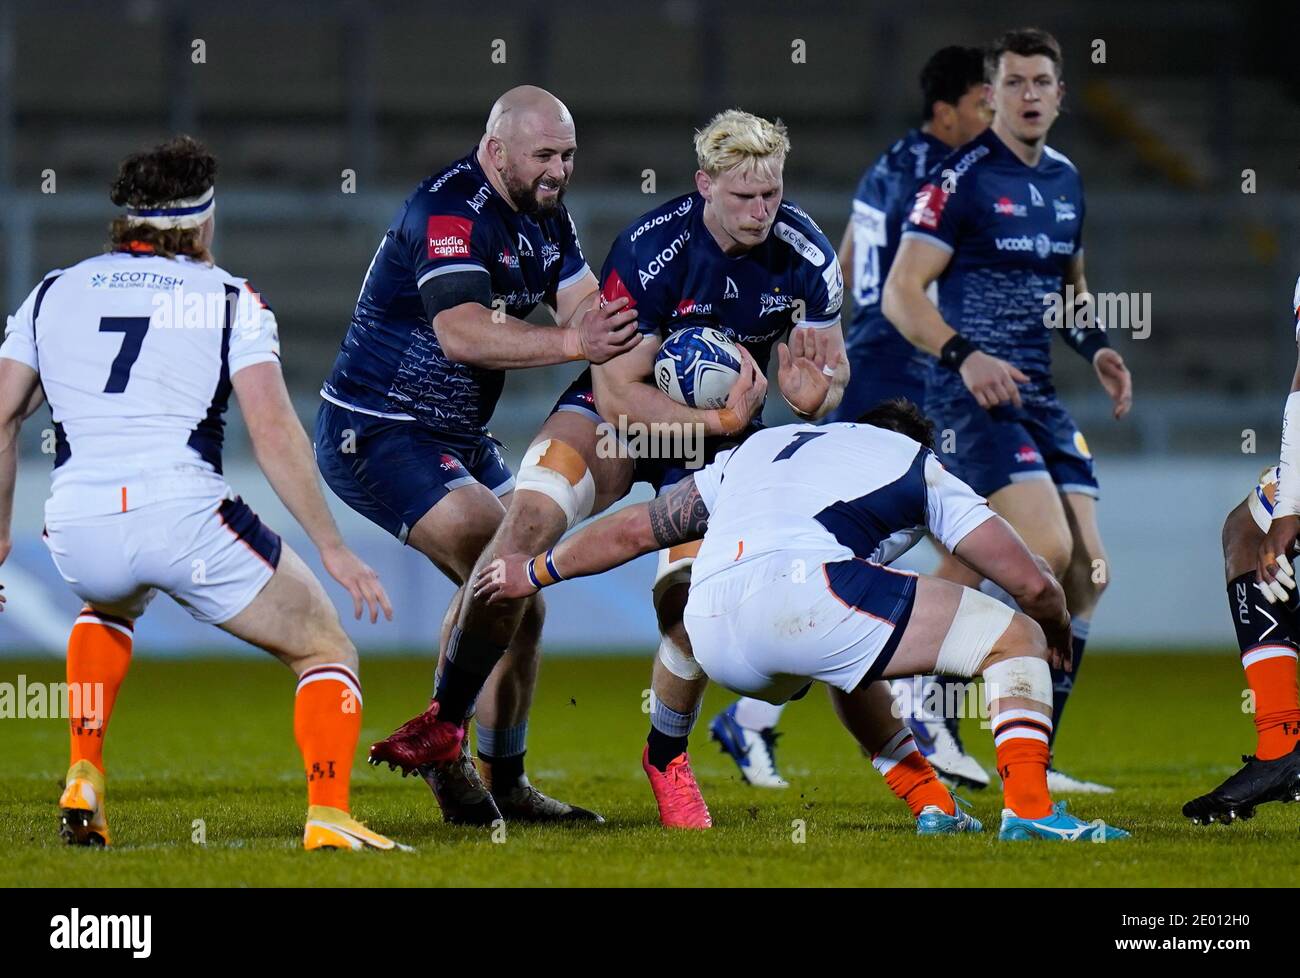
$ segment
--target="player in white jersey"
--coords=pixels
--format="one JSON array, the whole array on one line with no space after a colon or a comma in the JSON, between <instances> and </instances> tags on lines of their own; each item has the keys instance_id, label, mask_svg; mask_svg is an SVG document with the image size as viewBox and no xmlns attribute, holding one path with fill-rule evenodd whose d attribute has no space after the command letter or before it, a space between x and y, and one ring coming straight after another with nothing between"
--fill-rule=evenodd
<instances>
[{"instance_id":1,"label":"player in white jersey","mask_svg":"<svg viewBox=\"0 0 1300 978\"><path fill-rule=\"evenodd\" d=\"M1181 811L1197 825L1252 817L1257 806L1268 802L1300 800L1300 687L1296 668L1300 645L1300 604L1297 600L1292 562L1300 529L1300 363L1298 359L1283 419L1280 462L1265 469L1255 489L1226 517L1222 539L1229 604L1240 648L1241 662L1253 699L1257 740L1255 754L1243 756L1244 766L1211 791L1186 803ZM1297 342L1300 346L1300 282L1298 278L1292 300Z\"/></svg>"},{"instance_id":2,"label":"player in white jersey","mask_svg":"<svg viewBox=\"0 0 1300 978\"><path fill-rule=\"evenodd\" d=\"M900 722L888 714L889 698L872 699L875 680L935 672L984 678L1005 798L1001 839L1107 840L1126 836L1122 830L1078 819L1050 800L1046 778L1052 717L1049 660L1069 664L1069 621L1062 589L1045 565L975 491L945 471L926 444L932 429L914 411L894 401L896 410L869 414L899 430L868 424L793 425L760 431L657 499L604 517L537 558L513 555L491 565L476 579L476 589L489 599L516 598L558 580L600 572L647 552L701 538L684 618L697 662L711 678L741 694L781 704L815 680L827 683L841 718L866 750L876 752L883 746L871 735ZM886 565L928 531L971 569L1004 587L1018 602L1023 614L979 592L938 578L893 570Z\"/></svg>"},{"instance_id":3,"label":"player in white jersey","mask_svg":"<svg viewBox=\"0 0 1300 978\"><path fill-rule=\"evenodd\" d=\"M398 846L350 817L348 803L350 771L362 717L357 655L320 583L299 557L236 496L222 477L223 416L232 389L239 398L257 460L277 493L317 547L326 570L352 595L356 615L392 612L377 575L346 547L323 499L309 442L287 396L280 368L276 317L246 281L212 263L215 160L190 137L180 137L122 161L111 198L127 212L113 222L108 252L47 275L9 319L0 355L0 564L9 556L19 426L45 399L51 408L56 444L51 494L46 504L44 536L58 571L85 604L68 639L67 675L69 690L103 690L100 696L70 696L71 760L60 801L62 837L71 844L108 845L103 743L114 702L130 662L134 623L158 591L168 594L199 621L210 623L275 655L299 676L293 723L309 786L304 848L393 849Z\"/></svg>"}]
</instances>

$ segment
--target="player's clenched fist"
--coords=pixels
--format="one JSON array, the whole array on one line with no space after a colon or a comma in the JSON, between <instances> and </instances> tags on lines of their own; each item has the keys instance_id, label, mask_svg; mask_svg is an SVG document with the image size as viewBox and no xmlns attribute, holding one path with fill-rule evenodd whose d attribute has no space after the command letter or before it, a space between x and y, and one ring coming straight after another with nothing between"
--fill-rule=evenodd
<instances>
[{"instance_id":1,"label":"player's clenched fist","mask_svg":"<svg viewBox=\"0 0 1300 978\"><path fill-rule=\"evenodd\" d=\"M982 409L990 409L1000 404L1008 403L1018 408L1022 406L1017 384L1028 383L1029 378L1017 368L1006 361L980 351L974 351L960 365L960 374L966 386Z\"/></svg>"},{"instance_id":2,"label":"player's clenched fist","mask_svg":"<svg viewBox=\"0 0 1300 978\"><path fill-rule=\"evenodd\" d=\"M584 359L595 364L602 364L638 345L639 337L636 327L637 314L635 309L628 308L629 300L624 296L605 303L594 305L579 316L576 324L565 337L567 351L572 359Z\"/></svg>"},{"instance_id":3,"label":"player's clenched fist","mask_svg":"<svg viewBox=\"0 0 1300 978\"><path fill-rule=\"evenodd\" d=\"M494 560L479 571L474 580L474 597L489 604L530 596L538 589L529 578L527 571L528 557L522 554L511 554Z\"/></svg>"}]
</instances>

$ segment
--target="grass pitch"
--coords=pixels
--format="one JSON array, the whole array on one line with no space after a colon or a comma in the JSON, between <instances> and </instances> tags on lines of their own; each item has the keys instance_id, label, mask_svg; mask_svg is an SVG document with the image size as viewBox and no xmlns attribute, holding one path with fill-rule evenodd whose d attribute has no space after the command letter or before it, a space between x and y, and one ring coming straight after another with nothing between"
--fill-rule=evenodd
<instances>
[{"instance_id":1,"label":"grass pitch","mask_svg":"<svg viewBox=\"0 0 1300 978\"><path fill-rule=\"evenodd\" d=\"M365 748L421 707L431 672L426 659L376 659L363 663L365 722L353 781L353 811L373 827L417 848L416 853L303 853L299 848L306 798L292 732L293 678L272 660L135 661L113 716L108 745L108 810L115 846L107 851L67 849L57 839L56 799L66 764L66 722L40 719L0 720L0 886L586 885L1217 886L1293 885L1300 867L1300 806L1267 805L1253 820L1228 827L1189 825L1178 812L1183 802L1222 780L1254 741L1250 718L1241 711L1242 676L1234 653L1217 656L1108 656L1093 652L1067 715L1057 757L1070 773L1115 784L1115 795L1075 797L1071 809L1131 829L1134 838L1109 844L1009 844L996 841L1000 794L995 789L967 793L987 830L980 836L917 839L906 807L892 797L835 720L824 694L818 691L786 710L779 759L792 787L784 791L749 789L706 736L707 720L731 698L725 690L711 687L693 743L693 763L715 818L712 832L670 833L660 828L639 760L647 721L641 709L650 659L551 659L544 663L530 732L529 773L544 791L601 810L608 823L598 827L510 827L499 844L484 830L444 826L425 783L364 765ZM61 662L4 660L0 680L61 681ZM963 734L977 756L991 768L992 746L988 733L969 720ZM207 842L193 842L200 819Z\"/></svg>"}]
</instances>

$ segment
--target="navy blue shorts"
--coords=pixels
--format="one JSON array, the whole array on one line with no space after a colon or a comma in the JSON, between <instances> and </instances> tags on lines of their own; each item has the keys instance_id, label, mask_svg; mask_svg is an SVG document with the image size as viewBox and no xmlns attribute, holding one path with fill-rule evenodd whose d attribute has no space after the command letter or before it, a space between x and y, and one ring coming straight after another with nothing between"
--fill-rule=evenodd
<instances>
[{"instance_id":1,"label":"navy blue shorts","mask_svg":"<svg viewBox=\"0 0 1300 978\"><path fill-rule=\"evenodd\" d=\"M550 413L574 412L586 417L598 425L603 423L603 419L596 409L590 368L581 373L565 390L557 400Z\"/></svg>"},{"instance_id":2,"label":"navy blue shorts","mask_svg":"<svg viewBox=\"0 0 1300 978\"><path fill-rule=\"evenodd\" d=\"M869 348L858 348L847 351L850 373L850 378L841 403L827 418L827 422L855 422L870 409L882 401L904 397L925 412L926 364L919 357L909 355L899 356L894 353L878 353Z\"/></svg>"},{"instance_id":3,"label":"navy blue shorts","mask_svg":"<svg viewBox=\"0 0 1300 978\"><path fill-rule=\"evenodd\" d=\"M316 461L326 483L344 502L404 543L412 526L453 489L478 482L500 496L514 489L514 478L501 453L499 443L489 435L470 436L440 432L413 421L394 420L363 414L324 400L318 412L315 436Z\"/></svg>"},{"instance_id":4,"label":"navy blue shorts","mask_svg":"<svg viewBox=\"0 0 1300 978\"><path fill-rule=\"evenodd\" d=\"M948 469L985 497L1012 483L1036 479L1050 480L1059 491L1098 497L1099 491L1092 455L1083 436L1063 406L1054 399L1042 404L1017 409L1004 404L989 412L979 407L973 397L926 405L936 428L937 454Z\"/></svg>"},{"instance_id":5,"label":"navy blue shorts","mask_svg":"<svg viewBox=\"0 0 1300 978\"><path fill-rule=\"evenodd\" d=\"M825 564L824 569L828 589L843 604L877 622L889 625L891 629L858 686L877 680L888 665L908 625L915 602L917 575L899 572L867 560L852 558Z\"/></svg>"},{"instance_id":6,"label":"navy blue shorts","mask_svg":"<svg viewBox=\"0 0 1300 978\"><path fill-rule=\"evenodd\" d=\"M649 483L658 495L710 463L718 453L739 444L753 432L761 429L761 424L756 424L736 435L704 438L698 458L689 460L677 458L639 458L635 460L633 481ZM596 410L590 373L588 369L577 377L560 396L552 409L551 415L562 412L576 412L588 417L599 426L606 423Z\"/></svg>"}]
</instances>

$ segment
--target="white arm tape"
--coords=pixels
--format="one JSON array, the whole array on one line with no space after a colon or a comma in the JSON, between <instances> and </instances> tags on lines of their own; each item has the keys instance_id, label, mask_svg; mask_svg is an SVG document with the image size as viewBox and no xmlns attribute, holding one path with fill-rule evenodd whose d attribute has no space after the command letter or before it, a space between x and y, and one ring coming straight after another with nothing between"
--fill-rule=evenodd
<instances>
[{"instance_id":1,"label":"white arm tape","mask_svg":"<svg viewBox=\"0 0 1300 978\"><path fill-rule=\"evenodd\" d=\"M1300 391L1290 393L1286 403L1283 419L1280 459L1280 474L1273 514L1274 518L1300 514Z\"/></svg>"}]
</instances>

